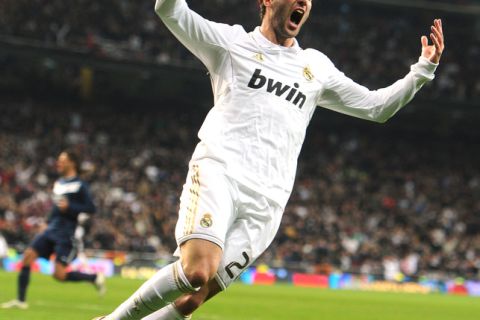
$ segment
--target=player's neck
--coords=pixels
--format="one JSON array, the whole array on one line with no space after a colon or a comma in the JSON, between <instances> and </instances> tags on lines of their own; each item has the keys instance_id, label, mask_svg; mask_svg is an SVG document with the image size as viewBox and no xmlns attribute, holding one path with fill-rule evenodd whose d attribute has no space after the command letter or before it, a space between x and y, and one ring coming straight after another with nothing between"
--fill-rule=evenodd
<instances>
[{"instance_id":1,"label":"player's neck","mask_svg":"<svg viewBox=\"0 0 480 320\"><path fill-rule=\"evenodd\" d=\"M284 38L279 35L275 31L271 24L264 21L263 21L260 27L260 31L264 37L274 44L286 47L291 47L293 46L295 42L293 37L288 38Z\"/></svg>"},{"instance_id":2,"label":"player's neck","mask_svg":"<svg viewBox=\"0 0 480 320\"><path fill-rule=\"evenodd\" d=\"M62 175L63 178L65 179L69 179L73 178L77 176L77 172L73 170L69 171Z\"/></svg>"}]
</instances>

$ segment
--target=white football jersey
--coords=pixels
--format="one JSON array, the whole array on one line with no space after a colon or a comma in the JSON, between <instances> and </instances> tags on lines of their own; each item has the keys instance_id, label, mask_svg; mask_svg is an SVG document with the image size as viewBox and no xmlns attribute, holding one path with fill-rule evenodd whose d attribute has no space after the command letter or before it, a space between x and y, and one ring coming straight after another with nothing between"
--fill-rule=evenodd
<instances>
[{"instance_id":1,"label":"white football jersey","mask_svg":"<svg viewBox=\"0 0 480 320\"><path fill-rule=\"evenodd\" d=\"M157 0L155 9L159 17L171 31L207 68L211 77L215 104L208 114L199 132L200 141L192 157L193 161L207 158L216 160L224 166L226 174L250 188L285 206L291 192L295 178L298 156L302 146L307 127L317 105L353 116L374 121L384 122L410 101L423 84L433 79L436 66L423 57L411 67L411 71L402 79L390 86L373 92L354 82L337 69L325 55L314 49L302 49L297 42L291 47L280 46L272 43L261 34L259 26L252 32L247 32L239 25L232 26L209 21L192 11L184 0Z\"/></svg>"}]
</instances>

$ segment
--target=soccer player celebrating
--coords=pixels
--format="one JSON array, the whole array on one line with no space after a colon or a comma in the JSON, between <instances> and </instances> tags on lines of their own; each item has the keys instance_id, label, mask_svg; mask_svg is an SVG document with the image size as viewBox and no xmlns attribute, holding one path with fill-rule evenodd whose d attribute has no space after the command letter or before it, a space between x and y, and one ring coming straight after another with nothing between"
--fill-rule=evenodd
<instances>
[{"instance_id":1,"label":"soccer player celebrating","mask_svg":"<svg viewBox=\"0 0 480 320\"><path fill-rule=\"evenodd\" d=\"M77 216L81 213L94 214L95 208L86 183L79 179L78 175L80 162L77 155L73 152L68 150L60 153L56 163L57 171L61 177L54 184L53 191L54 205L45 231L38 235L24 252L21 270L18 279L18 298L2 304L2 308L16 308L25 309L29 307L25 299L30 277L31 264L39 257L49 258L54 252L56 255L53 277L60 281L87 281L95 285L100 294L105 293L105 279L102 273L90 274L78 272L67 272L68 265L76 256L76 249L74 235L77 224Z\"/></svg>"},{"instance_id":2,"label":"soccer player celebrating","mask_svg":"<svg viewBox=\"0 0 480 320\"><path fill-rule=\"evenodd\" d=\"M337 69L325 55L315 49L302 49L295 38L308 18L312 7L312 0L259 0L262 19L260 26L248 33L239 25L232 26L208 21L189 9L185 0L156 0L155 11L177 39L205 64L211 76L215 104L207 116L199 132L200 140L191 159L188 176L181 195L179 217L176 228L179 260L163 268L109 315L97 319L113 320L136 319L152 320L187 319L202 303L229 286L269 245L277 232L284 209L293 187L298 157L309 122L317 106L331 109L348 115L379 122L385 122L413 98L416 92L427 82L432 80L444 47L441 20L435 20L431 28L431 46L426 36L421 37L421 56L404 78L383 89L372 91L354 82Z\"/></svg>"}]
</instances>

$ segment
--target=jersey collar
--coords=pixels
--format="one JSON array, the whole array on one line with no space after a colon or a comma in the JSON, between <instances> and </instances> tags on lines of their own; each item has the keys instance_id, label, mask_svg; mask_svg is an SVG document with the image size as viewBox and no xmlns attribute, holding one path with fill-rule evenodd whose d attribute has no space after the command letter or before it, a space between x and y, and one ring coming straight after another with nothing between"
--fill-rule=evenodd
<instances>
[{"instance_id":1,"label":"jersey collar","mask_svg":"<svg viewBox=\"0 0 480 320\"><path fill-rule=\"evenodd\" d=\"M78 179L78 176L74 176L70 177L60 177L59 181L60 180L66 182L70 182Z\"/></svg>"},{"instance_id":2,"label":"jersey collar","mask_svg":"<svg viewBox=\"0 0 480 320\"><path fill-rule=\"evenodd\" d=\"M265 49L282 50L296 52L300 51L301 49L295 37L294 39L294 44L290 47L286 47L278 45L273 43L269 40L261 33L260 28L261 27L257 26L252 33L252 35L254 39L260 46L261 47Z\"/></svg>"}]
</instances>

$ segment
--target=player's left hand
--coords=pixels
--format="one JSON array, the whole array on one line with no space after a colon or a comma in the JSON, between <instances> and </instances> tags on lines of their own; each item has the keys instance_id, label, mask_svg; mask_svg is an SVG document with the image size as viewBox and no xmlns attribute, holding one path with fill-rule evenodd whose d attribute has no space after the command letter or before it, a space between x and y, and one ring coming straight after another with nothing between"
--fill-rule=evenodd
<instances>
[{"instance_id":1,"label":"player's left hand","mask_svg":"<svg viewBox=\"0 0 480 320\"><path fill-rule=\"evenodd\" d=\"M63 198L58 201L57 205L61 212L66 212L69 206L69 203L67 199L65 198Z\"/></svg>"},{"instance_id":2,"label":"player's left hand","mask_svg":"<svg viewBox=\"0 0 480 320\"><path fill-rule=\"evenodd\" d=\"M433 24L431 28L430 38L434 45L428 45L428 39L425 35L421 37L422 49L422 57L426 58L433 63L438 64L444 49L444 39L443 32L442 23L441 19L435 19Z\"/></svg>"}]
</instances>

